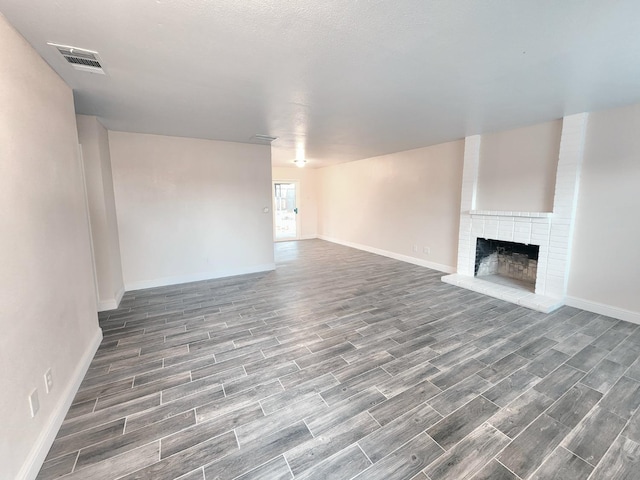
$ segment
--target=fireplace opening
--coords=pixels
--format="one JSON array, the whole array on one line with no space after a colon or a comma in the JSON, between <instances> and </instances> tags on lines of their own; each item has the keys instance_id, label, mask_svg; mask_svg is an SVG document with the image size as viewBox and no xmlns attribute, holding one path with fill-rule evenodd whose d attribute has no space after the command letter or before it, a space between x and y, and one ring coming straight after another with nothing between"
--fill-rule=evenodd
<instances>
[{"instance_id":1,"label":"fireplace opening","mask_svg":"<svg viewBox=\"0 0 640 480\"><path fill-rule=\"evenodd\" d=\"M535 292L539 246L490 239L478 238L476 246L475 276L500 284Z\"/></svg>"}]
</instances>

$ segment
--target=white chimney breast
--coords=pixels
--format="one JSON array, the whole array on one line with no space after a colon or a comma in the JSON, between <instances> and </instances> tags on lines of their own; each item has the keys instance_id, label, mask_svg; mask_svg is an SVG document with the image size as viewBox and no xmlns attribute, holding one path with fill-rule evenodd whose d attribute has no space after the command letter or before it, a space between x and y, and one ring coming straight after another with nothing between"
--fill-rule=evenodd
<instances>
[{"instance_id":1,"label":"white chimney breast","mask_svg":"<svg viewBox=\"0 0 640 480\"><path fill-rule=\"evenodd\" d=\"M478 182L481 136L477 135L465 138L465 147L461 201L460 226L457 273L443 277L443 281L543 312L549 312L563 305L569 273L571 246L588 114L584 113L564 117L561 136L554 194L553 212L524 212L475 210ZM517 290L474 278L476 242L478 238L483 238L537 245L540 247L539 252L535 293Z\"/></svg>"}]
</instances>

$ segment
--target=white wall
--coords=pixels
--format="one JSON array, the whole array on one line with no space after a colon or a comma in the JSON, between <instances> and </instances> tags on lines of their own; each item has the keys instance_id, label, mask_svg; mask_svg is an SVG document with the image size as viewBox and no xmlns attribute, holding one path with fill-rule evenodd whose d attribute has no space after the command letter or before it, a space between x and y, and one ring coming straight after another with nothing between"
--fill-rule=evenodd
<instances>
[{"instance_id":1,"label":"white wall","mask_svg":"<svg viewBox=\"0 0 640 480\"><path fill-rule=\"evenodd\" d=\"M291 167L273 167L272 172L273 181L298 181L300 192L300 201L298 205L300 226L301 231L299 237L303 239L316 238L318 233L318 193L317 185L318 169Z\"/></svg>"},{"instance_id":2,"label":"white wall","mask_svg":"<svg viewBox=\"0 0 640 480\"><path fill-rule=\"evenodd\" d=\"M464 140L447 143L319 169L320 206L319 231L321 237L342 243L353 245L390 256L450 272L455 271L457 251ZM430 248L430 254L424 254L424 247ZM414 253L414 245L419 249Z\"/></svg>"},{"instance_id":3,"label":"white wall","mask_svg":"<svg viewBox=\"0 0 640 480\"><path fill-rule=\"evenodd\" d=\"M77 136L72 92L0 14L0 161L0 321L2 332L0 339L0 476L4 479L34 478L43 460L101 338L98 326L88 226L77 146ZM27 398L34 387L38 389L41 410L31 419ZM46 394L43 375L48 368L53 368L54 390Z\"/></svg>"},{"instance_id":4,"label":"white wall","mask_svg":"<svg viewBox=\"0 0 640 480\"><path fill-rule=\"evenodd\" d=\"M92 233L93 250L96 270L98 301L98 311L115 309L122 297L124 289L118 233L108 135L107 131L94 116L76 115L78 135L82 149Z\"/></svg>"},{"instance_id":5,"label":"white wall","mask_svg":"<svg viewBox=\"0 0 640 480\"><path fill-rule=\"evenodd\" d=\"M624 108L591 113L589 119L580 187L568 292L571 304L640 323L640 251L638 247L640 236L640 134L640 104Z\"/></svg>"},{"instance_id":6,"label":"white wall","mask_svg":"<svg viewBox=\"0 0 640 480\"><path fill-rule=\"evenodd\" d=\"M270 147L257 145L110 131L109 137L124 280L128 290L273 269L273 224L271 210L271 170Z\"/></svg>"},{"instance_id":7,"label":"white wall","mask_svg":"<svg viewBox=\"0 0 640 480\"><path fill-rule=\"evenodd\" d=\"M482 135L476 202L476 210L532 212L551 212L553 207L555 181L562 127L562 119L517 129Z\"/></svg>"}]
</instances>

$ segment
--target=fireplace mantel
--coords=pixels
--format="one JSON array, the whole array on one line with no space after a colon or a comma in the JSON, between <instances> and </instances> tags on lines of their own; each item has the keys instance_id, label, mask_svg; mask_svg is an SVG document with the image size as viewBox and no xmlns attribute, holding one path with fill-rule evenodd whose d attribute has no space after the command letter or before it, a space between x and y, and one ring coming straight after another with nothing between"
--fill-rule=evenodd
<instances>
[{"instance_id":1,"label":"fireplace mantel","mask_svg":"<svg viewBox=\"0 0 640 480\"><path fill-rule=\"evenodd\" d=\"M470 210L468 215L490 216L515 217L538 218L549 218L553 216L553 212L528 212L506 211L499 211L477 210Z\"/></svg>"}]
</instances>

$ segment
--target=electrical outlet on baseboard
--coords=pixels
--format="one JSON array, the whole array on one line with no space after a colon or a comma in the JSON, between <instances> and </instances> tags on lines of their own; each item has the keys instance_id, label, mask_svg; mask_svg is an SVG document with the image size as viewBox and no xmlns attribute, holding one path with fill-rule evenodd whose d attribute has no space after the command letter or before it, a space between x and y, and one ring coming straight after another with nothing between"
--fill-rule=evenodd
<instances>
[{"instance_id":1,"label":"electrical outlet on baseboard","mask_svg":"<svg viewBox=\"0 0 640 480\"><path fill-rule=\"evenodd\" d=\"M430 247L426 246L424 246L423 249L423 253L427 255L430 255Z\"/></svg>"}]
</instances>

